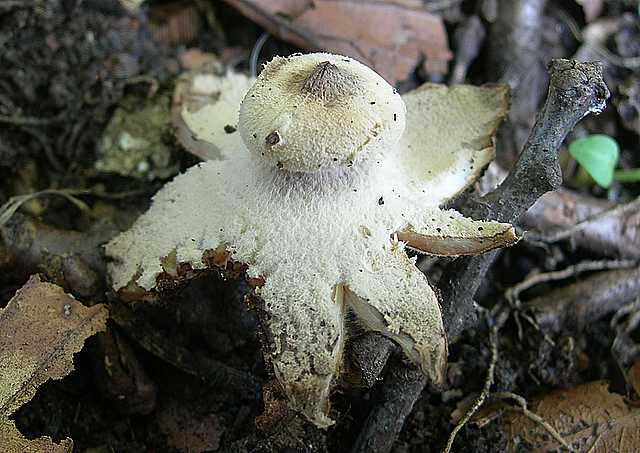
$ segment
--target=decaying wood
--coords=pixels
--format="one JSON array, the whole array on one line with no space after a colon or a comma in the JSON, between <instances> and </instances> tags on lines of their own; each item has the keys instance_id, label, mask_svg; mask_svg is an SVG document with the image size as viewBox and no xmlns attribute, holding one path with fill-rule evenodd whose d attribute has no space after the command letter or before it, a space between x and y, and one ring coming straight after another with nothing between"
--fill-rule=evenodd
<instances>
[{"instance_id":1,"label":"decaying wood","mask_svg":"<svg viewBox=\"0 0 640 453\"><path fill-rule=\"evenodd\" d=\"M566 60L554 60L549 64L550 82L547 98L518 160L513 170L496 190L478 198L471 196L458 208L463 213L474 218L487 218L507 222L514 222L546 192L559 188L563 180L558 158L558 151L566 136L583 117L590 113L600 113L604 107L609 92L602 78L602 66L598 63L582 63ZM448 337L452 341L465 329L477 323L476 305L473 298L488 269L498 253L490 252L480 256L459 258L445 269L439 287L442 298L443 319ZM404 377L394 372L394 367L390 368L389 380L385 380L382 391L388 386L404 388L403 397L397 404L390 402L374 406L361 433L359 440L352 452L359 453L366 451L388 452L402 427L394 421L405 418L412 408L406 401L415 401L426 384L426 380L422 377L418 385L413 378L403 382ZM396 430L388 432L393 441L376 441L374 426L394 426ZM368 445L369 450L362 449L361 445ZM388 416L393 415L393 422Z\"/></svg>"},{"instance_id":2,"label":"decaying wood","mask_svg":"<svg viewBox=\"0 0 640 453\"><path fill-rule=\"evenodd\" d=\"M553 290L524 304L524 308L532 308L536 310L536 320L542 328L552 331L574 332L582 330L585 326L601 317L607 313L615 311L628 302L640 296L640 266L629 269L620 269L596 273L573 284L562 288Z\"/></svg>"},{"instance_id":3,"label":"decaying wood","mask_svg":"<svg viewBox=\"0 0 640 453\"><path fill-rule=\"evenodd\" d=\"M622 205L564 189L546 194L537 201L521 219L521 223L534 234L527 235L543 242L555 242L566 238L578 247L603 256L610 256L636 259L640 257L640 202L636 201Z\"/></svg>"}]
</instances>

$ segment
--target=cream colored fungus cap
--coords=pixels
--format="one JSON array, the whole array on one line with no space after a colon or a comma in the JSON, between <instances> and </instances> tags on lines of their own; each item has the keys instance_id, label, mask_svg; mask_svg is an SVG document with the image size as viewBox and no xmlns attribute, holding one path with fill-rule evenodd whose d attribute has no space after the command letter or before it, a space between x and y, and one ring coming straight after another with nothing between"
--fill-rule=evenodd
<instances>
[{"instance_id":1,"label":"cream colored fungus cap","mask_svg":"<svg viewBox=\"0 0 640 453\"><path fill-rule=\"evenodd\" d=\"M240 108L239 129L245 144L252 153L271 162L279 168L295 172L313 172L324 169L352 166L366 160L380 158L394 149L404 131L406 107L397 91L370 68L348 57L323 53L275 58L266 65L253 86L247 93Z\"/></svg>"}]
</instances>

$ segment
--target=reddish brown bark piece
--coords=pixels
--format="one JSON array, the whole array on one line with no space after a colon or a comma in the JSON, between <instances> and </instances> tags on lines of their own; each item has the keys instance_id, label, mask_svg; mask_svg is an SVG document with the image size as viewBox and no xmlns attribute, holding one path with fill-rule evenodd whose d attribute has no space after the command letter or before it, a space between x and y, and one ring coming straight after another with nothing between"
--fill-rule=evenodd
<instances>
[{"instance_id":1,"label":"reddish brown bark piece","mask_svg":"<svg viewBox=\"0 0 640 453\"><path fill-rule=\"evenodd\" d=\"M370 66L392 84L407 78L422 58L426 56L426 71L433 74L446 74L448 62L452 57L445 28L441 18L422 10L416 2L393 2L317 0L312 1L292 0L225 0L232 6L279 38L309 50L322 50L350 56Z\"/></svg>"},{"instance_id":2,"label":"reddish brown bark piece","mask_svg":"<svg viewBox=\"0 0 640 453\"><path fill-rule=\"evenodd\" d=\"M61 379L73 370L73 354L81 349L86 338L106 328L107 310L102 304L87 308L55 285L40 281L39 276L33 276L16 294L4 309L0 310L0 451L5 453L32 452L62 453L71 451L73 443L69 438L56 445L48 436L33 440L25 439L16 428L9 416L34 396L39 386L50 379Z\"/></svg>"}]
</instances>

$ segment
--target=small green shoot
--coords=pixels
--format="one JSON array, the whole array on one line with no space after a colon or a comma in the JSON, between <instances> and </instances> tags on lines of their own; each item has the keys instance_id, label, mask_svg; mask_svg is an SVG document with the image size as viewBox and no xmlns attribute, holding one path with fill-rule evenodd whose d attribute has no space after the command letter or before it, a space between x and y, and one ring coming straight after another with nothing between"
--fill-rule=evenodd
<instances>
[{"instance_id":1,"label":"small green shoot","mask_svg":"<svg viewBox=\"0 0 640 453\"><path fill-rule=\"evenodd\" d=\"M612 183L614 174L614 170L617 164L619 155L619 147L616 141L612 138L603 134L595 134L573 141L569 146L569 152L578 163L585 169L598 185L604 188L608 188Z\"/></svg>"}]
</instances>

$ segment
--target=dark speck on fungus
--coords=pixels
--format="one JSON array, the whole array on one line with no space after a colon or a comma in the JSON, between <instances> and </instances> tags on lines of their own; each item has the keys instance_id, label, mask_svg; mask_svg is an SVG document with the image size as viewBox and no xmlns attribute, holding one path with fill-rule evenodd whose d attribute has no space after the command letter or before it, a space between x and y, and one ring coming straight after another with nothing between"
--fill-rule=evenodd
<instances>
[{"instance_id":1,"label":"dark speck on fungus","mask_svg":"<svg viewBox=\"0 0 640 453\"><path fill-rule=\"evenodd\" d=\"M265 141L268 146L274 146L280 143L281 139L280 135L278 131L273 131L266 137Z\"/></svg>"}]
</instances>

